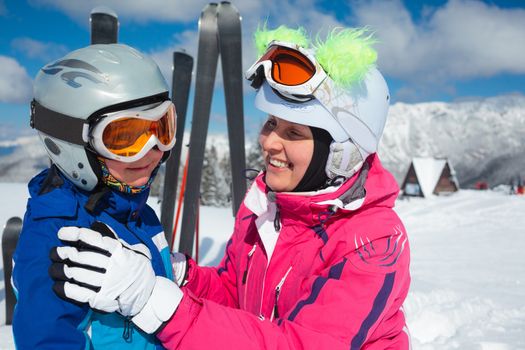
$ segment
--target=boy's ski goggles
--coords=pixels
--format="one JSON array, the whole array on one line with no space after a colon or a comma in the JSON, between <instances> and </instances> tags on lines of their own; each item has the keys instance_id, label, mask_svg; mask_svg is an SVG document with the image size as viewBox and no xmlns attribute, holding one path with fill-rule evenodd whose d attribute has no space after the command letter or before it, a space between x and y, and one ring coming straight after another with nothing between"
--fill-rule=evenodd
<instances>
[{"instance_id":1,"label":"boy's ski goggles","mask_svg":"<svg viewBox=\"0 0 525 350\"><path fill-rule=\"evenodd\" d=\"M162 151L169 151L173 146L175 142L175 134L176 128L175 121L176 117L175 108L171 101L165 101L154 108L143 110L132 109L110 113L101 117L96 124L91 127L90 136L90 144L98 154L106 158L126 162L133 162L141 158L151 149L156 146Z\"/></svg>"},{"instance_id":2,"label":"boy's ski goggles","mask_svg":"<svg viewBox=\"0 0 525 350\"><path fill-rule=\"evenodd\" d=\"M263 80L267 81L269 85L285 97L295 101L302 102L310 100L314 97L314 91L327 79L327 74L316 60L313 55L303 48L297 45L276 41L272 41L269 45L266 53L247 70L245 75L248 80L252 81L252 86L257 89L262 85Z\"/></svg>"}]
</instances>

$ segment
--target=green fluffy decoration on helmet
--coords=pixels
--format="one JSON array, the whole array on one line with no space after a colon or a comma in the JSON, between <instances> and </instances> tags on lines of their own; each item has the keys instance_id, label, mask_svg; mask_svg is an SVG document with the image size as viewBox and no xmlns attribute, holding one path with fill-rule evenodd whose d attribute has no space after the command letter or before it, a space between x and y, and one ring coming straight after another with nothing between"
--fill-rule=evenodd
<instances>
[{"instance_id":1,"label":"green fluffy decoration on helmet","mask_svg":"<svg viewBox=\"0 0 525 350\"><path fill-rule=\"evenodd\" d=\"M282 25L277 28L273 30L268 30L265 22L262 28L257 28L254 34L255 44L259 57L263 55L266 51L269 43L274 40L295 44L300 46L304 48L308 48L309 44L309 39L304 28L300 27L296 29L292 29Z\"/></svg>"},{"instance_id":2,"label":"green fluffy decoration on helmet","mask_svg":"<svg viewBox=\"0 0 525 350\"><path fill-rule=\"evenodd\" d=\"M347 88L363 79L368 70L374 66L377 60L377 53L371 46L377 42L367 26L362 28L337 28L331 31L324 41L317 38L314 49L316 59L333 81L338 85ZM292 29L282 25L273 30L268 30L265 22L262 27L258 27L254 34L255 44L259 57L263 55L266 51L269 43L274 40L295 44L304 48L308 49L310 41L305 29L299 26L297 29Z\"/></svg>"},{"instance_id":3,"label":"green fluffy decoration on helmet","mask_svg":"<svg viewBox=\"0 0 525 350\"><path fill-rule=\"evenodd\" d=\"M371 47L376 41L366 27L364 28L339 28L332 31L324 42L317 40L316 47L315 56L319 63L335 83L344 87L348 87L356 82L361 81L366 73L377 62L377 52Z\"/></svg>"}]
</instances>

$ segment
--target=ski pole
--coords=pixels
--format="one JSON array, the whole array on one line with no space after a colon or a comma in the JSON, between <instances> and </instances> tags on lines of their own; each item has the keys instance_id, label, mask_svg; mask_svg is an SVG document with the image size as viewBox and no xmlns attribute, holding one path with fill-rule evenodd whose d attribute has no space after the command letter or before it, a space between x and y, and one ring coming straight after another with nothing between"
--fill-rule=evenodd
<instances>
[{"instance_id":1,"label":"ski pole","mask_svg":"<svg viewBox=\"0 0 525 350\"><path fill-rule=\"evenodd\" d=\"M182 151L188 100L191 82L191 77L193 66L193 58L184 52L173 52L172 92L172 99L176 109L177 120L176 135L176 142L172 150L169 158L166 162L161 205L161 221L166 237L167 242L171 242L173 229L175 209L175 201L177 197L177 193L179 174L179 165L182 164L181 159L181 151Z\"/></svg>"},{"instance_id":2,"label":"ski pole","mask_svg":"<svg viewBox=\"0 0 525 350\"><path fill-rule=\"evenodd\" d=\"M173 230L172 237L170 245L170 252L172 252L176 235L176 233L180 216L182 204L185 192L186 184L186 180L188 171L189 155L186 158L185 164L183 172L183 176L181 184L181 190L180 190L178 202L176 214L175 223Z\"/></svg>"}]
</instances>

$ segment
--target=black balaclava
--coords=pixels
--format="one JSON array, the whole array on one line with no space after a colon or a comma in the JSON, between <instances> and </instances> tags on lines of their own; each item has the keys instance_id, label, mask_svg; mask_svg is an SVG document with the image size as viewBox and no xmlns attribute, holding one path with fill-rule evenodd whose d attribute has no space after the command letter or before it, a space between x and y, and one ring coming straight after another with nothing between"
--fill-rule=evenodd
<instances>
[{"instance_id":1,"label":"black balaclava","mask_svg":"<svg viewBox=\"0 0 525 350\"><path fill-rule=\"evenodd\" d=\"M333 140L330 134L323 129L313 127L309 127L313 135L314 146L312 158L308 167L303 177L297 186L291 192L305 192L317 190L322 188L326 185L328 178L326 174L325 169L330 150L330 145Z\"/></svg>"}]
</instances>

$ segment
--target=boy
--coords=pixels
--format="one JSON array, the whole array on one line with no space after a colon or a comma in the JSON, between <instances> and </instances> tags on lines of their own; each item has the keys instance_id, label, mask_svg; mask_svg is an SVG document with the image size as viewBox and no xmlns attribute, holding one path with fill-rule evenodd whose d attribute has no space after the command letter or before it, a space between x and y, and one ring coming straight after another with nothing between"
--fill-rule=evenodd
<instances>
[{"instance_id":1,"label":"boy","mask_svg":"<svg viewBox=\"0 0 525 350\"><path fill-rule=\"evenodd\" d=\"M168 86L154 61L131 47L119 44L91 45L72 52L63 58L44 66L34 80L34 98L31 104L31 126L37 130L52 162L52 166L33 178L29 184L30 195L22 231L14 257L13 281L18 301L14 312L13 331L17 349L149 349L162 348L154 337L140 331L126 318L117 313L103 313L91 310L86 306L72 304L60 299L53 291L53 283L48 274L50 248L61 244L55 233L63 226L98 227L99 231L109 228L126 245L141 252L150 258L155 275L172 279L172 272L169 249L156 214L146 203L150 186L162 162L166 160L175 142L175 109L168 96Z\"/></svg>"}]
</instances>

